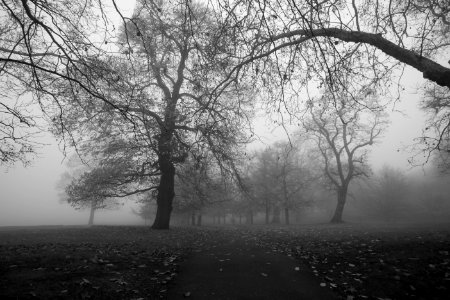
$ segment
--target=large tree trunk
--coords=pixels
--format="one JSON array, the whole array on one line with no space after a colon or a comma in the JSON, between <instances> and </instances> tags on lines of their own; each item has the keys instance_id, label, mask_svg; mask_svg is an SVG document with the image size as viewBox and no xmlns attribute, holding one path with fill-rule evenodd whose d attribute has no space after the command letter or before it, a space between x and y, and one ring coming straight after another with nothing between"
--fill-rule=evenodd
<instances>
[{"instance_id":1,"label":"large tree trunk","mask_svg":"<svg viewBox=\"0 0 450 300\"><path fill-rule=\"evenodd\" d=\"M158 187L157 202L157 210L155 219L151 229L169 229L170 218L172 210L172 204L175 194L174 190L174 186L175 168L170 158L170 151L169 154L165 153L162 153L159 158L159 162L161 174L160 182ZM160 147L164 148L165 151L165 147Z\"/></svg>"},{"instance_id":2,"label":"large tree trunk","mask_svg":"<svg viewBox=\"0 0 450 300\"><path fill-rule=\"evenodd\" d=\"M342 217L346 200L348 187L342 187L338 189L337 205L336 208L333 218L331 219L331 223L342 223Z\"/></svg>"},{"instance_id":3,"label":"large tree trunk","mask_svg":"<svg viewBox=\"0 0 450 300\"><path fill-rule=\"evenodd\" d=\"M92 226L94 221L95 210L96 210L94 202L93 204L92 202L90 210L90 214L88 224L90 226Z\"/></svg>"}]
</instances>

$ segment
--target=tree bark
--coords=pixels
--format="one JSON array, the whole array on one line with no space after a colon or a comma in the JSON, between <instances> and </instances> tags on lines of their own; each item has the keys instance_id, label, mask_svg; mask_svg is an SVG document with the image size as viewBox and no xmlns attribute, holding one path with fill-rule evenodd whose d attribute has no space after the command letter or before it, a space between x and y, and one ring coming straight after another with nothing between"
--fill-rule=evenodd
<instances>
[{"instance_id":1,"label":"tree bark","mask_svg":"<svg viewBox=\"0 0 450 300\"><path fill-rule=\"evenodd\" d=\"M92 226L94 221L95 210L96 210L94 202L93 204L92 202L90 210L90 214L88 224L90 226Z\"/></svg>"},{"instance_id":2,"label":"tree bark","mask_svg":"<svg viewBox=\"0 0 450 300\"><path fill-rule=\"evenodd\" d=\"M195 223L195 213L192 213L191 216L191 225L193 225L194 227Z\"/></svg>"},{"instance_id":3,"label":"tree bark","mask_svg":"<svg viewBox=\"0 0 450 300\"><path fill-rule=\"evenodd\" d=\"M342 217L346 200L348 187L342 187L338 189L337 205L332 220L331 218L331 223L342 223Z\"/></svg>"},{"instance_id":4,"label":"tree bark","mask_svg":"<svg viewBox=\"0 0 450 300\"><path fill-rule=\"evenodd\" d=\"M347 42L362 43L369 44L379 49L388 55L422 72L424 78L428 79L442 86L450 87L450 69L439 64L411 50L402 47L384 38L381 34L377 34L359 31L350 31L338 28L317 28L319 29L307 30L300 29L286 32L270 38L271 43L278 40L290 37L300 36L303 37L302 41L321 36L324 37L333 37L341 40Z\"/></svg>"},{"instance_id":5,"label":"tree bark","mask_svg":"<svg viewBox=\"0 0 450 300\"><path fill-rule=\"evenodd\" d=\"M170 158L170 153L165 153L160 151L159 163L161 174L160 182L158 187L157 202L157 210L155 219L151 229L169 229L170 219L171 214L172 210L172 204L175 194L174 190L174 186L175 168ZM162 151L166 150L166 147L159 147L164 149Z\"/></svg>"}]
</instances>

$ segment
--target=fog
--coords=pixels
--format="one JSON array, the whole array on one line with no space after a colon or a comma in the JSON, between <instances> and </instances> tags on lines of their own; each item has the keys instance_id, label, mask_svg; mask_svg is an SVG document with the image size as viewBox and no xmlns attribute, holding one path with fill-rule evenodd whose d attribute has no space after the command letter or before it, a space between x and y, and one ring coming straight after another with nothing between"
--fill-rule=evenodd
<instances>
[{"instance_id":1,"label":"fog","mask_svg":"<svg viewBox=\"0 0 450 300\"><path fill-rule=\"evenodd\" d=\"M1 195L0 226L39 225L86 225L89 215L89 210L76 210L60 199L56 187L63 173L67 171L67 160L71 153L64 157L55 139L49 133L40 135L39 141L47 145L39 149L39 154L28 168L18 164L8 169L3 168L0 174L0 187ZM408 161L411 154L404 148L413 143L413 139L420 135L425 117L424 113L418 107L421 97L413 90L420 78L416 72L409 70L404 80L407 89L395 107L395 111L390 112L391 124L385 132L379 143L375 144L371 151L370 162L375 173L385 166L400 170L407 176L414 175L416 181L430 182L430 175L421 168L412 168ZM133 213L139 206L135 201L125 199L119 208L111 210L100 210L96 212L95 224L144 224L144 221ZM255 121L255 131L262 139L249 146L250 149L259 149L275 141L287 139L286 131L280 127L276 128L269 126L264 115ZM325 221L335 205L334 194L326 202L326 209L327 213L316 218L302 218L312 222ZM355 215L358 204L356 200L349 199L346 213L353 220L362 220Z\"/></svg>"},{"instance_id":2,"label":"fog","mask_svg":"<svg viewBox=\"0 0 450 300\"><path fill-rule=\"evenodd\" d=\"M47 145L38 150L39 155L35 158L30 166L26 167L19 164L7 169L0 167L0 226L41 225L81 225L86 224L89 216L89 210L76 210L62 200L56 187L63 173L67 171L66 161L74 152L68 152L66 158L62 153L55 139L48 132L39 137L39 142ZM416 91L416 87L423 82L420 73L407 67L402 83L406 89L401 96L399 101L390 111L390 125L383 135L379 142L372 147L370 153L370 164L375 174L385 166L391 167L395 170L400 170L409 179L413 175L415 182L427 183L430 188L443 186L436 178L430 180L430 172L425 172L420 168L412 168L407 159L412 155L406 149L421 132L423 128L425 117L424 112L419 109L420 97ZM145 224L143 220L132 211L138 209L139 205L133 200L123 199L123 206L112 210L100 210L96 212L95 224ZM260 149L276 141L287 139L287 135L292 136L293 132L286 132L282 127L273 127L265 115L261 115L254 121L255 131L262 138L249 146L250 150ZM303 216L303 220L314 222L326 221L335 205L334 195L330 195L321 205L322 213L310 218ZM361 204L357 200L349 199L346 211L346 216L353 220L362 220L358 215ZM119 6L130 14L133 1L118 1Z\"/></svg>"},{"instance_id":3,"label":"fog","mask_svg":"<svg viewBox=\"0 0 450 300\"><path fill-rule=\"evenodd\" d=\"M0 212L0 226L39 225L82 225L86 224L89 212L75 210L66 203L60 201L56 186L61 176L66 170L65 162L67 161L62 153L53 137L48 134L39 139L44 143L51 144L39 149L40 154L29 167L24 167L18 164L7 170L3 170L0 174L0 200L2 208ZM96 218L99 224L138 224L142 223L131 211L132 203L128 203L119 210L113 211L99 211Z\"/></svg>"},{"instance_id":4,"label":"fog","mask_svg":"<svg viewBox=\"0 0 450 300\"><path fill-rule=\"evenodd\" d=\"M62 153L55 138L51 134L43 132L34 140L45 145L37 150L38 154L30 166L25 167L18 163L10 168L0 167L0 226L41 225L75 225L86 224L89 212L84 210L78 211L61 201L56 186L63 173L67 171L66 163L68 159ZM128 200L120 210L104 211L97 211L95 220L100 224L139 224L144 223L131 212L136 205ZM135 1L125 0L119 0L114 2L124 16L130 16L133 12ZM111 5L109 16L117 25L121 20ZM39 109L35 108L35 115L39 115ZM74 153L69 152L68 156Z\"/></svg>"}]
</instances>

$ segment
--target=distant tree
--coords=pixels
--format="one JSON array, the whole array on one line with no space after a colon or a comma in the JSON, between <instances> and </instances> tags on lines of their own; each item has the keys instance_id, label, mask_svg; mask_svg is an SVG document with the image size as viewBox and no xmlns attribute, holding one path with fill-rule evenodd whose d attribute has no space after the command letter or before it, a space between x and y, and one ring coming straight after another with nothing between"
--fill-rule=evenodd
<instances>
[{"instance_id":1,"label":"distant tree","mask_svg":"<svg viewBox=\"0 0 450 300\"><path fill-rule=\"evenodd\" d=\"M69 186L66 187L67 201L73 208L79 209L90 208L90 215L88 225L93 225L95 211L102 209L110 209L119 205L119 202L115 199L106 197L99 193L98 189L101 184L97 182L99 174L101 176L106 175L101 173L98 169L93 172L88 172L84 173L79 177L74 179Z\"/></svg>"},{"instance_id":2,"label":"distant tree","mask_svg":"<svg viewBox=\"0 0 450 300\"><path fill-rule=\"evenodd\" d=\"M274 179L272 171L274 167L274 162L273 153L269 150L271 149L267 148L255 154L254 165L250 174L250 183L249 181L251 199L258 199L259 205L263 210L265 215L265 224L270 224L270 213L273 208L276 197L276 193L275 189L272 184Z\"/></svg>"},{"instance_id":3,"label":"distant tree","mask_svg":"<svg viewBox=\"0 0 450 300\"><path fill-rule=\"evenodd\" d=\"M249 161L247 160L243 162L241 174L240 173L242 185L238 191L237 199L240 212L245 215L245 224L253 224L254 220L254 215L259 211L260 207L260 201L257 197L257 193L256 186L253 185L254 181L252 175L252 160Z\"/></svg>"},{"instance_id":4,"label":"distant tree","mask_svg":"<svg viewBox=\"0 0 450 300\"><path fill-rule=\"evenodd\" d=\"M359 201L364 203L363 209L366 210L368 215L383 221L391 222L397 219L400 219L406 215L411 204L407 201L410 197L410 188L406 177L403 172L397 169L384 165L372 178L365 180L366 186L358 193Z\"/></svg>"},{"instance_id":5,"label":"distant tree","mask_svg":"<svg viewBox=\"0 0 450 300\"><path fill-rule=\"evenodd\" d=\"M408 184L405 175L400 170L384 165L375 178L377 186L376 189L376 198L377 204L382 216L388 221L393 221L396 217L400 217L404 212L407 205L408 195Z\"/></svg>"},{"instance_id":6,"label":"distant tree","mask_svg":"<svg viewBox=\"0 0 450 300\"><path fill-rule=\"evenodd\" d=\"M178 212L187 212L191 214L192 225L202 225L202 216L208 212L217 211L216 213L223 214L226 206L231 201L233 192L232 183L230 176L224 173L220 173L220 167L214 161L210 153L204 153L200 156L194 157L189 157L185 163L179 168L177 172L175 205Z\"/></svg>"},{"instance_id":7,"label":"distant tree","mask_svg":"<svg viewBox=\"0 0 450 300\"><path fill-rule=\"evenodd\" d=\"M176 192L175 203L177 211L190 212L192 225L196 225L200 226L202 223L202 215L207 205L211 203L211 199L209 199L212 187L212 171L210 166L211 162L206 158L197 158L188 159L178 170L176 181Z\"/></svg>"},{"instance_id":8,"label":"distant tree","mask_svg":"<svg viewBox=\"0 0 450 300\"><path fill-rule=\"evenodd\" d=\"M91 168L85 165L76 157L72 157L69 161L69 166L72 172L67 172L63 174L57 187L63 191L60 194L60 198L68 203L76 209L90 209L90 213L88 225L93 225L96 211L102 209L112 209L118 207L120 204L116 198L112 198L106 195L105 186L104 181L113 175L108 170L97 167L98 168Z\"/></svg>"},{"instance_id":9,"label":"distant tree","mask_svg":"<svg viewBox=\"0 0 450 300\"><path fill-rule=\"evenodd\" d=\"M145 225L148 225L155 214L155 204L152 200L155 198L152 194L148 195L146 193L142 193L142 198L138 201L140 205L139 205L138 209L132 209L133 214L137 215L138 216L144 220Z\"/></svg>"},{"instance_id":10,"label":"distant tree","mask_svg":"<svg viewBox=\"0 0 450 300\"><path fill-rule=\"evenodd\" d=\"M274 147L277 155L277 177L277 184L280 188L280 198L278 202L284 210L284 217L286 224L290 224L290 210L307 207L311 204L311 199L306 198L307 192L307 188L313 180L317 179L313 173L313 168L306 162L307 156L305 149L300 149L303 145L300 146L285 142L274 143ZM274 217L276 222L279 217Z\"/></svg>"},{"instance_id":11,"label":"distant tree","mask_svg":"<svg viewBox=\"0 0 450 300\"><path fill-rule=\"evenodd\" d=\"M271 223L281 223L281 215L284 211L284 220L288 225L290 222L290 211L304 207L309 205L310 203L306 196L309 183L313 180L312 172L306 162L306 151L299 146L285 141L277 142L261 151L257 151L254 159L250 164L249 181L248 179L249 191L248 200L254 203L254 199L259 199L260 203L258 207L262 207L265 213L265 224ZM272 220L270 220L270 212L272 212Z\"/></svg>"},{"instance_id":12,"label":"distant tree","mask_svg":"<svg viewBox=\"0 0 450 300\"><path fill-rule=\"evenodd\" d=\"M308 111L311 118L304 123L307 133L316 144L322 158L324 174L335 189L337 194L337 203L334 215L331 220L332 224L342 222L342 216L347 197L348 189L351 181L356 178L369 175L369 167L367 163L367 147L371 146L381 134L383 129L386 124L383 111L377 103L375 95L365 95L371 99L361 98L356 103L348 98L333 98L326 94L314 101L310 102Z\"/></svg>"}]
</instances>

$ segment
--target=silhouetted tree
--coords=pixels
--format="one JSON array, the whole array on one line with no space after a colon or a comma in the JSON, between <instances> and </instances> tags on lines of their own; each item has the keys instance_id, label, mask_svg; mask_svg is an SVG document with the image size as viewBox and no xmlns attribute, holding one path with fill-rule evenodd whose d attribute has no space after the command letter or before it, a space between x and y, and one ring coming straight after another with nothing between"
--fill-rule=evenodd
<instances>
[{"instance_id":1,"label":"silhouetted tree","mask_svg":"<svg viewBox=\"0 0 450 300\"><path fill-rule=\"evenodd\" d=\"M107 10L104 3L97 1L73 1L69 4L65 2L27 1L7 1L0 1L0 92L2 96L0 103L0 161L5 164L11 164L17 161L27 164L39 145L33 137L45 124L39 124L42 117L34 111L40 107L47 117L49 113L48 103L59 104L59 97L53 90L55 82L62 80L90 93L92 97L105 103L109 103L91 80L86 72L82 80L78 74L87 69L91 59L105 52L104 43L114 35L113 23L105 20ZM63 122L62 117L54 119Z\"/></svg>"},{"instance_id":2,"label":"silhouetted tree","mask_svg":"<svg viewBox=\"0 0 450 300\"><path fill-rule=\"evenodd\" d=\"M205 152L199 156L191 156L186 161L177 171L176 184L176 189L177 195L175 199L175 204L178 212L185 212L190 213L192 221L192 225L201 225L203 215L210 213L214 214L223 212L233 199L233 183L229 174L221 173L219 167L210 154Z\"/></svg>"},{"instance_id":3,"label":"silhouetted tree","mask_svg":"<svg viewBox=\"0 0 450 300\"><path fill-rule=\"evenodd\" d=\"M416 139L416 143L414 146L414 155L410 158L410 162L415 165L420 165L427 162L431 159L439 168L443 172L448 172L450 165L449 155L450 151L450 89L430 84L427 84L423 92L422 109L427 113L428 117L426 121L425 127L422 131L422 136Z\"/></svg>"},{"instance_id":4,"label":"silhouetted tree","mask_svg":"<svg viewBox=\"0 0 450 300\"><path fill-rule=\"evenodd\" d=\"M234 157L237 152L235 146L244 141L246 137L239 131L246 120L246 102L252 99L244 85L231 85L219 93L213 90L216 81L227 74L229 54L224 43L228 38L221 35L220 24L215 23L206 7L181 1L167 1L163 2L139 1L132 19L124 19L124 27L116 45L121 53L94 59L86 72L96 81L97 87L114 106L93 102L90 94L64 82L58 87L61 103L55 112L65 120L61 123L57 122L55 132L60 135L67 131L80 149L89 152L104 144L111 144L112 137L121 141L128 153L122 152L128 159L127 166L135 171L140 170L150 177L157 178L157 211L153 229L168 229L174 195L176 167L182 165L190 153L200 152L205 147L222 168L234 173ZM127 194L134 193L129 187L136 187L139 192L151 189L142 182L128 181ZM109 164L112 169L116 160L124 161L116 155Z\"/></svg>"},{"instance_id":5,"label":"silhouetted tree","mask_svg":"<svg viewBox=\"0 0 450 300\"><path fill-rule=\"evenodd\" d=\"M216 4L217 10L221 11L225 22L229 22L230 31L238 32L235 43L240 49L239 55L240 59L234 70L235 73L246 74L255 78L256 85L271 97L266 102L270 111L293 115L299 119L302 101L315 100L308 95L315 95L317 90L326 86L330 93L346 90L349 95L358 95L365 91L375 90L383 99L391 101L398 98L403 90L398 83L403 74L405 66L411 66L423 74L427 81L433 95L428 106L436 109L431 125L427 125L426 135L419 141L422 147L428 142L423 154L427 155L439 146L440 140L449 138L447 132L449 120L446 105L441 96L448 93L450 86L450 69L444 60L450 48L450 22L448 1L442 0L338 1L303 1L283 0L279 1L259 0L249 2L241 0L229 1L211 1ZM348 74L352 75L352 80L343 80Z\"/></svg>"},{"instance_id":6,"label":"silhouetted tree","mask_svg":"<svg viewBox=\"0 0 450 300\"><path fill-rule=\"evenodd\" d=\"M438 63L438 58L448 50L449 34L449 6L446 0L419 0L405 1L395 0L384 2L375 0L363 1L305 1L300 3L290 0L273 1L267 0L245 1L239 0L231 1L209 1L215 4L230 24L230 29L241 33L238 37L238 41L244 44L247 51L237 71L245 64L275 53L280 56L289 53L285 61L292 67L300 67L300 63L307 68L301 70L305 79L323 78L331 85L340 85L340 72L347 72L356 62L359 68L351 70L356 74L364 75L368 67L372 67L372 74L365 74L364 78L371 79L379 78L392 74L390 69L400 62L411 66L422 72L424 77L442 86L450 87L450 69ZM281 78L286 77L290 78L290 68L279 69Z\"/></svg>"},{"instance_id":7,"label":"silhouetted tree","mask_svg":"<svg viewBox=\"0 0 450 300\"><path fill-rule=\"evenodd\" d=\"M37 142L36 133L40 131L36 123L37 121L35 117L27 107L29 103L19 96L11 95L10 90L14 88L12 83L4 82L4 78L0 75L0 93L1 97L0 108L0 166L10 167L17 162L21 162L25 167L29 164L35 153L36 149L40 147L41 143Z\"/></svg>"},{"instance_id":8,"label":"silhouetted tree","mask_svg":"<svg viewBox=\"0 0 450 300\"><path fill-rule=\"evenodd\" d=\"M155 198L153 194L148 195L145 193L142 194L143 197L138 201L140 205L139 205L138 209L132 209L132 212L136 215L143 219L145 223L146 226L154 216L155 214L155 209L156 207L152 200Z\"/></svg>"},{"instance_id":9,"label":"silhouetted tree","mask_svg":"<svg viewBox=\"0 0 450 300\"><path fill-rule=\"evenodd\" d=\"M418 70L431 82L450 88L450 69L438 63L440 57L449 51L449 6L446 0L377 1L304 1L300 3L290 0L273 1L267 0L246 1L240 0L229 1L209 0L210 12L201 15L214 14L218 24L209 34L203 31L203 35L215 38L213 45L226 49L232 58L233 66L227 69L228 75L221 78L209 77L216 87L212 94L221 93L247 71L257 77L262 77L262 89L265 85L276 94L287 94L285 83L291 79L294 86L289 88L297 95L312 83L325 84L331 87L348 85L340 80L342 73L353 72L356 78L348 88L359 91L370 87L388 93L386 87L394 80L398 66L409 65ZM3 82L19 82L23 87L19 93L33 90L45 113L49 102L59 104L59 96L52 87L56 81L63 80L90 95L95 103L102 103L126 116L128 105L116 105L98 85L97 71L91 72L91 68L103 60L106 55L120 51L125 55L136 54L133 42L128 43L129 39L123 39L117 44L118 31L112 19L112 15L118 16L129 29L126 36L144 38L142 24L138 16L147 10L159 13L155 19L163 25L167 21L163 18L172 14L174 8L159 1L139 1L136 11L136 18L126 18L118 9L115 1L74 0L70 2L22 1L5 0L0 3L1 20L0 25L0 72ZM8 117L19 121L18 115L26 116L21 109L6 103L5 110ZM180 5L185 5L188 23L194 24L202 18L189 18L195 12L186 1L180 1ZM106 69L103 80L113 83L119 78ZM277 97L278 101L285 101L290 97ZM283 88L273 88L270 81ZM212 65L218 65L224 62L219 59ZM204 47L203 54L207 54L210 48ZM298 104L298 99L292 97L293 102ZM64 118L55 118L63 123ZM25 147L27 153L33 149Z\"/></svg>"},{"instance_id":10,"label":"silhouetted tree","mask_svg":"<svg viewBox=\"0 0 450 300\"><path fill-rule=\"evenodd\" d=\"M93 168L86 165L75 156L70 159L68 164L70 171L63 174L58 184L58 188L61 190L60 195L61 200L66 202L76 209L89 209L90 213L88 225L93 225L94 221L95 211L102 209L112 209L118 207L120 203L116 198L111 198L106 190L108 186L104 183L114 175L104 168L99 167Z\"/></svg>"},{"instance_id":11,"label":"silhouetted tree","mask_svg":"<svg viewBox=\"0 0 450 300\"><path fill-rule=\"evenodd\" d=\"M310 102L309 107L310 120L305 122L305 128L309 136L314 140L321 155L325 174L337 193L337 205L331 223L337 223L341 222L350 182L355 178L362 176L368 176L369 168L367 164L367 147L371 146L380 135L385 125L384 115L376 100L376 95L365 95L366 98L360 98L359 102L355 103L349 98L329 98L329 94L325 94L314 102Z\"/></svg>"},{"instance_id":12,"label":"silhouetted tree","mask_svg":"<svg viewBox=\"0 0 450 300\"><path fill-rule=\"evenodd\" d=\"M411 195L407 177L400 170L384 165L376 174L369 179L363 181L366 183L360 187L357 193L359 202L363 204L362 210L365 210L368 216L377 218L379 220L391 222L395 220L404 218L405 215L409 213L412 202L408 203Z\"/></svg>"},{"instance_id":13,"label":"silhouetted tree","mask_svg":"<svg viewBox=\"0 0 450 300\"><path fill-rule=\"evenodd\" d=\"M306 162L307 149L299 149L302 147L289 142L277 142L272 145L262 150L256 152L255 157L249 164L248 180L246 182L249 192L247 196L249 203L255 203L254 199L259 199L259 208L263 208L265 215L265 222L280 223L282 212L284 212L285 223L290 224L290 210L299 209L309 205L310 201L305 197L308 186L313 179L313 172ZM270 212L272 212L272 220L270 220ZM253 207L253 210L258 209L258 207Z\"/></svg>"}]
</instances>

